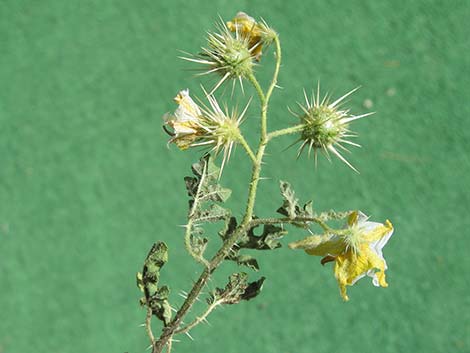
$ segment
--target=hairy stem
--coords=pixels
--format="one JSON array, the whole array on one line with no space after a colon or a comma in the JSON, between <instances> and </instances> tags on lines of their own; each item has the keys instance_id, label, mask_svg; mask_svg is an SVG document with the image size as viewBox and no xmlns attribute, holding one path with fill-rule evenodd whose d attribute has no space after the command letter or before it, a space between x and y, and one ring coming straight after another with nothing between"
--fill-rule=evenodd
<instances>
[{"instance_id":1,"label":"hairy stem","mask_svg":"<svg viewBox=\"0 0 470 353\"><path fill-rule=\"evenodd\" d=\"M279 130L273 131L268 134L268 140L270 140L276 137L296 133L304 129L305 126L302 124L291 127Z\"/></svg>"},{"instance_id":2,"label":"hairy stem","mask_svg":"<svg viewBox=\"0 0 470 353\"><path fill-rule=\"evenodd\" d=\"M152 315L153 313L151 308L149 306L147 309L147 313L145 322L145 326L147 334L149 337L152 347L155 343L155 339L152 330L151 325Z\"/></svg>"},{"instance_id":3,"label":"hairy stem","mask_svg":"<svg viewBox=\"0 0 470 353\"><path fill-rule=\"evenodd\" d=\"M245 150L252 161L254 164L256 161L256 157L254 153L249 145L243 136L243 135L239 134L241 135L238 138L239 143L240 143Z\"/></svg>"},{"instance_id":4,"label":"hairy stem","mask_svg":"<svg viewBox=\"0 0 470 353\"><path fill-rule=\"evenodd\" d=\"M169 325L164 328L162 333L158 340L155 343L152 352L155 353L160 353L169 340L175 333L178 329L183 319L197 300L200 293L209 279L211 275L228 254L231 248L243 233L247 231L247 225L241 224L223 244L216 254L211 260L207 268L205 268L189 293L186 300L182 305Z\"/></svg>"},{"instance_id":5,"label":"hairy stem","mask_svg":"<svg viewBox=\"0 0 470 353\"><path fill-rule=\"evenodd\" d=\"M326 231L337 233L338 231L328 226L324 221L317 217L299 217L291 218L285 217L283 218L264 218L266 219L260 218L254 219L250 222L250 226L264 225L268 224L271 225L288 223L286 224L301 223L309 223L311 222L316 223L322 227Z\"/></svg>"},{"instance_id":6,"label":"hairy stem","mask_svg":"<svg viewBox=\"0 0 470 353\"><path fill-rule=\"evenodd\" d=\"M261 141L262 142L266 140L267 132L267 102L266 97L261 87L261 86L253 73L248 76L248 79L254 87L258 95L260 101L261 107L261 133L260 137Z\"/></svg>"},{"instance_id":7,"label":"hairy stem","mask_svg":"<svg viewBox=\"0 0 470 353\"><path fill-rule=\"evenodd\" d=\"M188 332L193 328L205 320L208 315L219 305L222 303L219 301L215 301L215 302L208 306L206 310L202 315L195 318L193 322L182 328L175 331L175 334L184 333Z\"/></svg>"},{"instance_id":8,"label":"hairy stem","mask_svg":"<svg viewBox=\"0 0 470 353\"><path fill-rule=\"evenodd\" d=\"M282 55L279 37L275 36L274 40L276 48L276 63L275 70L273 76L273 78L270 86L266 94L266 104L268 104L273 91L277 84L277 81L280 69Z\"/></svg>"},{"instance_id":9,"label":"hairy stem","mask_svg":"<svg viewBox=\"0 0 470 353\"><path fill-rule=\"evenodd\" d=\"M252 174L249 186L247 204L244 217L241 223L229 237L224 242L221 247L207 265L193 286L186 299L170 323L163 330L162 334L153 346L152 353L161 353L165 346L174 334L178 333L178 330L184 330L184 328L180 329L180 325L183 319L197 300L201 292L212 274L227 256L232 248L244 233L248 231L253 215L258 183L259 184L262 161L268 141L267 132L267 114L269 99L273 90L276 85L280 67L281 57L280 43L277 36L275 40L276 46L276 65L272 81L266 95L264 93L259 83L253 74L248 77L249 80L253 85L259 97L261 108L261 127L260 140L256 154L248 152L251 151L247 143L244 146L253 162Z\"/></svg>"}]
</instances>

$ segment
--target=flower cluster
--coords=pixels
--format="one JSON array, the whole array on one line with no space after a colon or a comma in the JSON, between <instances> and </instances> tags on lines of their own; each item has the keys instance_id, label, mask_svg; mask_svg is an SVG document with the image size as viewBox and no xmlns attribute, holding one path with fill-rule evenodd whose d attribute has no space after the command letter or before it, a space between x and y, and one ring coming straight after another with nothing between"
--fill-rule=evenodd
<instances>
[{"instance_id":1,"label":"flower cluster","mask_svg":"<svg viewBox=\"0 0 470 353\"><path fill-rule=\"evenodd\" d=\"M333 261L335 262L334 273L339 285L341 295L345 301L349 300L347 293L346 286L350 286L366 275L372 277L374 286L388 287L387 283L385 279L385 272L387 265L382 253L383 248L393 234L393 227L390 221L386 220L384 224L368 221L368 217L359 211L354 211L349 217L345 228L337 233L327 233L321 236L314 235L299 241L290 243L289 247L293 249L304 249L306 253L322 257L321 264Z\"/></svg>"},{"instance_id":2,"label":"flower cluster","mask_svg":"<svg viewBox=\"0 0 470 353\"><path fill-rule=\"evenodd\" d=\"M335 100L331 99L328 94L321 98L319 85L310 97L304 92L305 103L297 103L301 111L292 112L299 121L299 125L267 133L266 125L269 97L276 84L279 70L276 69L268 94L264 93L252 70L261 59L265 48L274 41L276 45L276 67L280 68L281 56L280 45L277 33L263 21L258 21L243 12L239 12L231 21L219 23L218 32L209 32L207 38L208 44L200 54L183 59L204 65L208 69L200 74L214 74L220 78L209 93L204 92L209 104L196 104L190 96L188 89L180 91L175 98L178 107L175 112L164 116L164 128L171 136L169 143L174 143L182 150L199 146L209 147L216 155L223 151L220 173L231 154L234 145L238 143L244 148L254 163L253 184L258 182L265 147L261 145L255 154L240 131L240 125L247 110L249 103L239 115L236 108L230 112L226 106L223 111L212 93L226 81L232 78L234 83L238 80L243 89L242 80L247 78L253 84L260 98L261 106L261 126L262 134L261 143L268 143L272 138L297 132L298 138L294 143L301 142L297 157L306 149L309 157L313 149L316 166L318 152L323 153L331 161L330 154L334 155L352 169L358 172L343 155L343 151L350 152L348 146L361 147L358 143L352 141L357 135L350 130L350 123L374 113L368 113L357 115L351 114L349 109L343 107L345 99L358 89L352 90ZM384 224L370 221L362 212L356 211L339 217L337 212L332 219L348 219L346 226L342 229L336 230L325 225L326 233L320 236L316 235L288 244L292 249L304 249L308 254L322 257L321 263L335 262L334 271L343 299L348 300L346 288L365 276L372 277L374 286L386 287L385 272L387 265L382 253L382 249L393 233L393 225L387 220ZM303 209L298 205L293 193L283 192L284 196L291 206L285 213L297 225L308 227L309 221L304 218L315 218L311 206L305 205ZM305 219L297 222L298 217Z\"/></svg>"}]
</instances>

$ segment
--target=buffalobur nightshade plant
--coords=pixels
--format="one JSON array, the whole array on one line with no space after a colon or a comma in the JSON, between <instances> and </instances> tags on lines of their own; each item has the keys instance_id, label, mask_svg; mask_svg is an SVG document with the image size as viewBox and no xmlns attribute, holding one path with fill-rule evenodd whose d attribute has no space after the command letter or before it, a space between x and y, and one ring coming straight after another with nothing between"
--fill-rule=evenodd
<instances>
[{"instance_id":1,"label":"buffalobur nightshade plant","mask_svg":"<svg viewBox=\"0 0 470 353\"><path fill-rule=\"evenodd\" d=\"M192 167L192 175L184 178L189 200L189 207L183 242L188 252L202 267L202 272L188 293L184 292L184 303L176 309L169 302L170 288L159 281L161 271L168 261L168 246L162 242L155 243L145 259L142 272L137 273L137 283L144 295L140 303L148 309L145 324L153 353L170 352L177 335L188 334L195 326L206 321L207 316L218 307L255 298L262 290L264 277L250 281L246 272L233 273L226 284L206 294L206 309L188 319L188 314L213 274L224 261L231 261L255 271L259 270L258 259L245 253L246 249L257 250L272 250L280 247L289 225L309 233L306 238L288 244L290 249L302 249L308 254L322 257L320 264L334 262L334 274L338 282L341 296L345 301L349 300L346 289L367 274L375 286L386 287L385 272L387 265L382 253L383 248L393 233L393 226L387 219L383 224L369 221L367 216L359 210L343 212L314 210L311 201L301 205L289 182L280 181L280 206L277 210L279 217L259 218L253 213L266 147L272 140L285 135L296 135L295 143L300 143L298 156L305 150L309 155L313 151L316 162L319 151L328 158L333 154L355 171L354 167L340 153L349 146L360 146L350 139L357 137L350 129L350 123L372 113L354 115L343 106L343 99L352 94L354 90L333 101L329 96L320 97L319 87L309 96L304 89L304 103L298 103L298 110L292 112L298 120L296 125L268 133L268 106L277 83L281 60L281 47L278 34L265 21L257 21L241 11L230 22L218 24L218 31L208 34L207 44L199 54L183 58L200 65L203 74L218 76L217 82L209 93L203 90L207 104L203 100L195 102L187 89L183 89L175 96L176 111L164 115L164 127L170 136L169 142L183 150L204 145L210 149ZM253 150L243 136L242 124L249 102L240 113L237 109L221 108L215 94L221 85L231 80L239 83L243 91L243 80L252 85L257 94L260 108L259 144ZM248 194L244 216L239 220L223 205L232 192L220 183L223 168L227 163L236 143L244 149L252 165L251 179L248 183ZM253 71L270 47L274 46L276 62L272 79L267 90L263 90ZM210 238L204 236L204 225L218 222L221 226L218 236L221 245L213 255L205 251ZM162 322L163 327L158 339L154 335L151 324L154 317ZM313 234L311 226L318 225L323 234ZM342 227L334 227L339 222L345 223ZM221 167L215 165L218 158Z\"/></svg>"}]
</instances>

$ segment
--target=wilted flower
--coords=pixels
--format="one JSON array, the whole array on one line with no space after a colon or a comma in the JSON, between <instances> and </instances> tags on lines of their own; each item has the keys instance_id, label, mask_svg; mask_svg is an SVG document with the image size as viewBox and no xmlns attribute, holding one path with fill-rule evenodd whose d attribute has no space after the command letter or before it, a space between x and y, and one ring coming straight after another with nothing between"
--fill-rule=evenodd
<instances>
[{"instance_id":1,"label":"wilted flower","mask_svg":"<svg viewBox=\"0 0 470 353\"><path fill-rule=\"evenodd\" d=\"M189 90L187 89L179 92L174 99L177 104L179 105L174 114L165 113L164 117L165 125L169 126L173 129L173 133L165 129L172 137L169 141L169 143L174 142L180 149L184 150L192 146L197 139L204 134L204 129L201 124L204 119L200 108L192 99L189 95Z\"/></svg>"},{"instance_id":2,"label":"wilted flower","mask_svg":"<svg viewBox=\"0 0 470 353\"><path fill-rule=\"evenodd\" d=\"M202 72L200 75L205 75L213 73L217 73L221 78L209 94L211 94L228 79L238 79L242 87L242 79L247 77L252 74L254 65L254 52L260 44L250 45L250 38L245 36L240 35L237 30L234 35L222 21L219 26L219 33L208 33L208 48L203 47L201 53L193 57L181 57L182 59L201 64L207 67L207 70Z\"/></svg>"},{"instance_id":3,"label":"wilted flower","mask_svg":"<svg viewBox=\"0 0 470 353\"><path fill-rule=\"evenodd\" d=\"M374 113L368 113L360 115L353 115L349 113L349 109L345 110L339 109L341 102L347 97L358 89L358 88L352 90L330 104L328 94L320 102L319 86L315 95L313 92L310 101L304 90L305 106L299 103L302 113L292 113L299 118L303 127L300 138L297 140L302 142L298 152L298 157L308 145L308 156L312 149L314 150L316 165L318 149L324 153L330 161L329 152L333 153L342 161L355 171L357 171L342 155L338 150L337 147L345 151L350 152L343 144L360 147L360 145L347 139L358 136L349 130L349 123L356 120L370 115Z\"/></svg>"},{"instance_id":4,"label":"wilted flower","mask_svg":"<svg viewBox=\"0 0 470 353\"><path fill-rule=\"evenodd\" d=\"M387 265L382 253L382 249L390 238L393 232L393 227L390 221L387 220L384 224L368 221L368 217L359 211L354 211L349 217L346 227L337 233L327 233L321 236L315 235L296 242L290 243L289 247L293 249L303 249L309 254L323 257L320 263L324 264L331 261L335 261L334 272L339 285L341 295L345 301L349 300L347 293L346 286L350 286L366 275L372 277L374 286L388 287L385 278L385 272Z\"/></svg>"},{"instance_id":5,"label":"wilted flower","mask_svg":"<svg viewBox=\"0 0 470 353\"><path fill-rule=\"evenodd\" d=\"M277 35L277 33L267 25L265 21L257 22L255 19L243 12L238 12L236 16L231 21L227 22L227 26L230 31L235 32L244 38L248 39L250 48L254 48L252 54L258 62L262 54L262 45L269 45Z\"/></svg>"},{"instance_id":6,"label":"wilted flower","mask_svg":"<svg viewBox=\"0 0 470 353\"><path fill-rule=\"evenodd\" d=\"M230 158L232 150L234 144L240 140L241 136L239 126L249 105L247 105L240 115L235 108L230 115L227 108L223 112L214 96L205 93L211 107L202 106L198 106L189 95L189 90L187 89L179 92L175 98L176 103L179 105L174 114L165 114L164 119L164 128L172 137L168 143L175 143L181 150L185 150L190 147L203 146L211 146L216 155L223 149L223 158L221 171L226 161ZM169 131L165 126L169 126L173 131Z\"/></svg>"}]
</instances>

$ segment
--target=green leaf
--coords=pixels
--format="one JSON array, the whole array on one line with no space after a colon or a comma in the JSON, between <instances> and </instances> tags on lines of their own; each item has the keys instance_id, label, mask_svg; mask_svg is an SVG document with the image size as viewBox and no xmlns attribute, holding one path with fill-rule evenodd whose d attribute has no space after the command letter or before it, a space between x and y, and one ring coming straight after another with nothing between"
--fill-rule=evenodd
<instances>
[{"instance_id":1,"label":"green leaf","mask_svg":"<svg viewBox=\"0 0 470 353\"><path fill-rule=\"evenodd\" d=\"M216 222L222 220L228 219L231 214L228 210L222 207L217 204L212 204L208 208L203 210L199 210L194 213L192 217L193 221L198 223L205 222Z\"/></svg>"},{"instance_id":2,"label":"green leaf","mask_svg":"<svg viewBox=\"0 0 470 353\"><path fill-rule=\"evenodd\" d=\"M140 300L141 305L146 305L151 309L153 314L163 321L165 326L168 325L171 319L171 307L168 301L170 291L167 286L159 286L160 269L168 262L168 246L163 242L156 242L152 247L145 260L142 273L137 273L137 285L144 293L145 297Z\"/></svg>"},{"instance_id":3,"label":"green leaf","mask_svg":"<svg viewBox=\"0 0 470 353\"><path fill-rule=\"evenodd\" d=\"M280 239L287 234L287 231L280 227L273 225L263 225L263 229L262 234L258 236L254 233L256 226L249 229L248 232L241 237L231 250L230 254L225 258L228 260L234 261L239 265L247 266L253 270L258 271L259 269L259 265L256 259L249 255L240 254L242 249L267 250L272 250L281 247ZM221 231L219 233L223 240L227 239L237 228L236 218L232 217L225 223L225 228Z\"/></svg>"},{"instance_id":4,"label":"green leaf","mask_svg":"<svg viewBox=\"0 0 470 353\"><path fill-rule=\"evenodd\" d=\"M254 282L251 282L245 290L245 291L242 297L242 300L249 300L254 298L258 295L259 295L262 289L264 282L266 278L265 277L261 277L260 279Z\"/></svg>"},{"instance_id":5,"label":"green leaf","mask_svg":"<svg viewBox=\"0 0 470 353\"><path fill-rule=\"evenodd\" d=\"M225 225L223 229L219 231L219 234L223 241L230 237L231 234L236 230L237 226L237 222L235 217L231 217L226 219Z\"/></svg>"},{"instance_id":6,"label":"green leaf","mask_svg":"<svg viewBox=\"0 0 470 353\"><path fill-rule=\"evenodd\" d=\"M205 232L201 226L202 223L223 221L227 222L232 213L218 204L227 200L231 194L230 190L221 186L218 179L220 170L214 163L209 154L207 154L200 159L198 163L193 164L192 169L194 176L185 178L186 189L190 197L189 204L188 222L185 237L185 242L188 252L198 261L207 264L207 260L204 259L203 255L207 245L208 239L201 236Z\"/></svg>"},{"instance_id":7,"label":"green leaf","mask_svg":"<svg viewBox=\"0 0 470 353\"><path fill-rule=\"evenodd\" d=\"M146 297L150 296L154 294L155 289L158 285L160 270L168 260L168 249L167 245L163 242L158 242L153 245L146 258L144 262L143 270L141 276L140 284L143 288L146 295Z\"/></svg>"},{"instance_id":8,"label":"green leaf","mask_svg":"<svg viewBox=\"0 0 470 353\"><path fill-rule=\"evenodd\" d=\"M261 292L263 284L265 278L263 277L258 280L254 282L248 283L248 276L244 271L239 273L235 273L230 276L227 285L223 288L216 288L216 290L212 292L210 297L208 299L208 303L211 304L217 301L224 304L236 304L243 300L249 300L257 296Z\"/></svg>"},{"instance_id":9,"label":"green leaf","mask_svg":"<svg viewBox=\"0 0 470 353\"><path fill-rule=\"evenodd\" d=\"M220 169L214 164L213 160L209 154L204 155L198 163L193 164L192 171L195 177L185 177L185 182L188 194L192 199L190 202L190 207L191 209L194 203L213 201L214 202L224 202L231 196L231 190L223 187L219 184L218 179Z\"/></svg>"},{"instance_id":10,"label":"green leaf","mask_svg":"<svg viewBox=\"0 0 470 353\"><path fill-rule=\"evenodd\" d=\"M197 256L202 256L206 248L208 243L208 239L204 237L200 237L200 236L194 234L190 234L190 245L194 254L199 255ZM195 228L201 230L203 229L201 228Z\"/></svg>"},{"instance_id":11,"label":"green leaf","mask_svg":"<svg viewBox=\"0 0 470 353\"><path fill-rule=\"evenodd\" d=\"M282 228L278 226L272 225L263 225L263 233L259 236L254 235L254 230L259 226L252 227L240 240L236 245L240 248L244 248L260 250L272 250L278 248L282 246L279 240L288 233L287 231Z\"/></svg>"},{"instance_id":12,"label":"green leaf","mask_svg":"<svg viewBox=\"0 0 470 353\"><path fill-rule=\"evenodd\" d=\"M303 207L300 207L298 199L295 197L295 193L289 183L284 181L280 181L280 189L284 200L282 206L276 211L279 213L291 219L302 218L311 218L315 216L313 209L313 205L312 201L308 201ZM305 222L298 221L300 222L293 222L292 225L302 228L308 228L308 224Z\"/></svg>"},{"instance_id":13,"label":"green leaf","mask_svg":"<svg viewBox=\"0 0 470 353\"><path fill-rule=\"evenodd\" d=\"M292 219L294 219L297 215L297 211L299 208L298 204L298 200L295 196L295 192L292 189L289 183L284 181L280 181L280 190L284 200L283 205L276 211Z\"/></svg>"},{"instance_id":14,"label":"green leaf","mask_svg":"<svg viewBox=\"0 0 470 353\"><path fill-rule=\"evenodd\" d=\"M238 265L245 266L255 271L259 271L259 265L256 259L253 257L249 255L242 255L238 254L238 250L235 254L231 254L225 258L228 260L235 261Z\"/></svg>"}]
</instances>

